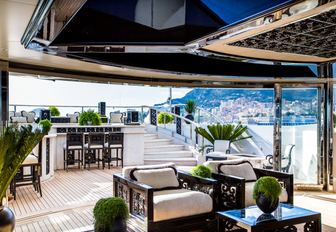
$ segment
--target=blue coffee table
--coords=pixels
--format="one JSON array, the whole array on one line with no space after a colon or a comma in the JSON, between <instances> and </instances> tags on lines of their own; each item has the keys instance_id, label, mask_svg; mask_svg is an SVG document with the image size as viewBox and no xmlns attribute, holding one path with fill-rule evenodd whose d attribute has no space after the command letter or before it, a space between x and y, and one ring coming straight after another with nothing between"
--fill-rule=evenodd
<instances>
[{"instance_id":1,"label":"blue coffee table","mask_svg":"<svg viewBox=\"0 0 336 232\"><path fill-rule=\"evenodd\" d=\"M296 231L296 225L304 223L304 232L321 232L321 214L313 211L298 207L288 204L280 204L276 211L271 214L265 214L256 206L248 207L244 209L223 211L217 212L218 232L231 231L240 231L259 232L282 231Z\"/></svg>"}]
</instances>

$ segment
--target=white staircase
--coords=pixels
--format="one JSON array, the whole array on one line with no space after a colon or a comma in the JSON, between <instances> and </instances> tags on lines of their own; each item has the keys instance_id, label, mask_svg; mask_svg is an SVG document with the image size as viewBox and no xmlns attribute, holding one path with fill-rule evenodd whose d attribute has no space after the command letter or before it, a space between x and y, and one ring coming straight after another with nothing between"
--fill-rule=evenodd
<instances>
[{"instance_id":1,"label":"white staircase","mask_svg":"<svg viewBox=\"0 0 336 232\"><path fill-rule=\"evenodd\" d=\"M173 139L165 138L161 138L156 134L151 133L147 133L145 136L145 145L144 164L158 164L163 163L172 162L179 166L193 166L197 165L197 160L193 156L192 151L188 150L185 145L178 144L174 143Z\"/></svg>"}]
</instances>

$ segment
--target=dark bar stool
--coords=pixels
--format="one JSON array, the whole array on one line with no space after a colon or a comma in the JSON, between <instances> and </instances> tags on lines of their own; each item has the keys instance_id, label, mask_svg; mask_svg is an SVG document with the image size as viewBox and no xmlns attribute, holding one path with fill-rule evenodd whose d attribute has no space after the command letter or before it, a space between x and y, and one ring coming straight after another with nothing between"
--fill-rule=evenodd
<instances>
[{"instance_id":1,"label":"dark bar stool","mask_svg":"<svg viewBox=\"0 0 336 232\"><path fill-rule=\"evenodd\" d=\"M22 164L20 168L15 176L12 181L10 187L10 191L13 195L15 200L16 198L16 188L22 186L33 185L35 191L37 191L40 195L42 198L42 192L40 179L41 173L41 163L39 157L35 155L32 153L33 154L29 154Z\"/></svg>"},{"instance_id":2,"label":"dark bar stool","mask_svg":"<svg viewBox=\"0 0 336 232\"><path fill-rule=\"evenodd\" d=\"M104 150L105 138L105 134L103 133L89 133L88 136L88 141L89 142L84 145L84 168L86 168L87 163L90 170L90 164L94 163L98 163L98 169L99 167L99 162L103 160L104 155L105 151ZM100 157L100 152L102 153Z\"/></svg>"},{"instance_id":3,"label":"dark bar stool","mask_svg":"<svg viewBox=\"0 0 336 232\"><path fill-rule=\"evenodd\" d=\"M107 137L107 141L105 144L105 150L106 148L105 156L103 160L103 168L105 167L105 163L107 160L108 164L108 168L110 168L111 162L116 161L116 166L118 166L118 162L121 161L121 165L123 168L123 152L124 148L123 143L124 145L124 137L123 133L109 133ZM114 157L113 151L115 151L115 155ZM120 150L120 154L119 152Z\"/></svg>"},{"instance_id":4,"label":"dark bar stool","mask_svg":"<svg viewBox=\"0 0 336 232\"><path fill-rule=\"evenodd\" d=\"M81 133L68 133L66 137L66 143L63 150L64 152L64 170L68 171L68 166L71 165L78 163L78 168L80 169L81 168L83 152L83 134ZM76 155L76 151L77 153L77 158Z\"/></svg>"}]
</instances>

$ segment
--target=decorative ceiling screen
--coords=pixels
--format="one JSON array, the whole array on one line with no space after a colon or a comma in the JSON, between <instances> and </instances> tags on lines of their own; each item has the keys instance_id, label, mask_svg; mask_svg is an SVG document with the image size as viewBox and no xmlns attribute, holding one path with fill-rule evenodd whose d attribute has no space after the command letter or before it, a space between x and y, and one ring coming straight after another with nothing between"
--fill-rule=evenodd
<instances>
[{"instance_id":1,"label":"decorative ceiling screen","mask_svg":"<svg viewBox=\"0 0 336 232\"><path fill-rule=\"evenodd\" d=\"M264 33L242 40L231 43L228 45L267 50L278 52L292 53L328 58L336 57L336 10L332 10L310 18Z\"/></svg>"}]
</instances>

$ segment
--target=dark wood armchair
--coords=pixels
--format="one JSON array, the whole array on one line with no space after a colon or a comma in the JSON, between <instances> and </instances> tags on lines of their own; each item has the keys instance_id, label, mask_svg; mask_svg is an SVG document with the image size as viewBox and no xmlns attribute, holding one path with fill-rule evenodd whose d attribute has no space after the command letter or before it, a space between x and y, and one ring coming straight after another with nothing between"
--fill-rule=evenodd
<instances>
[{"instance_id":1,"label":"dark wood armchair","mask_svg":"<svg viewBox=\"0 0 336 232\"><path fill-rule=\"evenodd\" d=\"M239 209L244 208L251 205L252 200L254 204L252 197L252 192L255 180L246 180L244 177L225 174L224 175L222 171L220 165L218 167L218 173L212 173L213 178L217 180L219 185L218 208L220 210ZM282 191L284 196L280 196L280 201L293 204L293 175L291 174L276 171L254 168L251 166L255 174L256 180L263 176L272 176L278 179L284 190ZM243 161L245 162L250 163L247 161Z\"/></svg>"},{"instance_id":2,"label":"dark wood armchair","mask_svg":"<svg viewBox=\"0 0 336 232\"><path fill-rule=\"evenodd\" d=\"M216 223L214 218L217 204L218 185L216 180L194 177L187 173L179 171L177 171L177 175L179 186L175 188L156 189L148 185L142 184L129 178L124 177L122 174L114 174L114 196L123 198L129 206L130 214L135 217L140 218L143 222L145 231L158 231L162 232L169 231L190 231L194 230L203 231L215 231L215 227ZM156 195L162 193L162 191L178 191L183 189L197 191L208 194L211 197L213 206L210 212L195 215L156 221L155 218L155 205L153 201ZM176 210L181 211L188 210L182 205L176 208ZM196 200L191 203L196 204L200 204L203 203Z\"/></svg>"}]
</instances>

